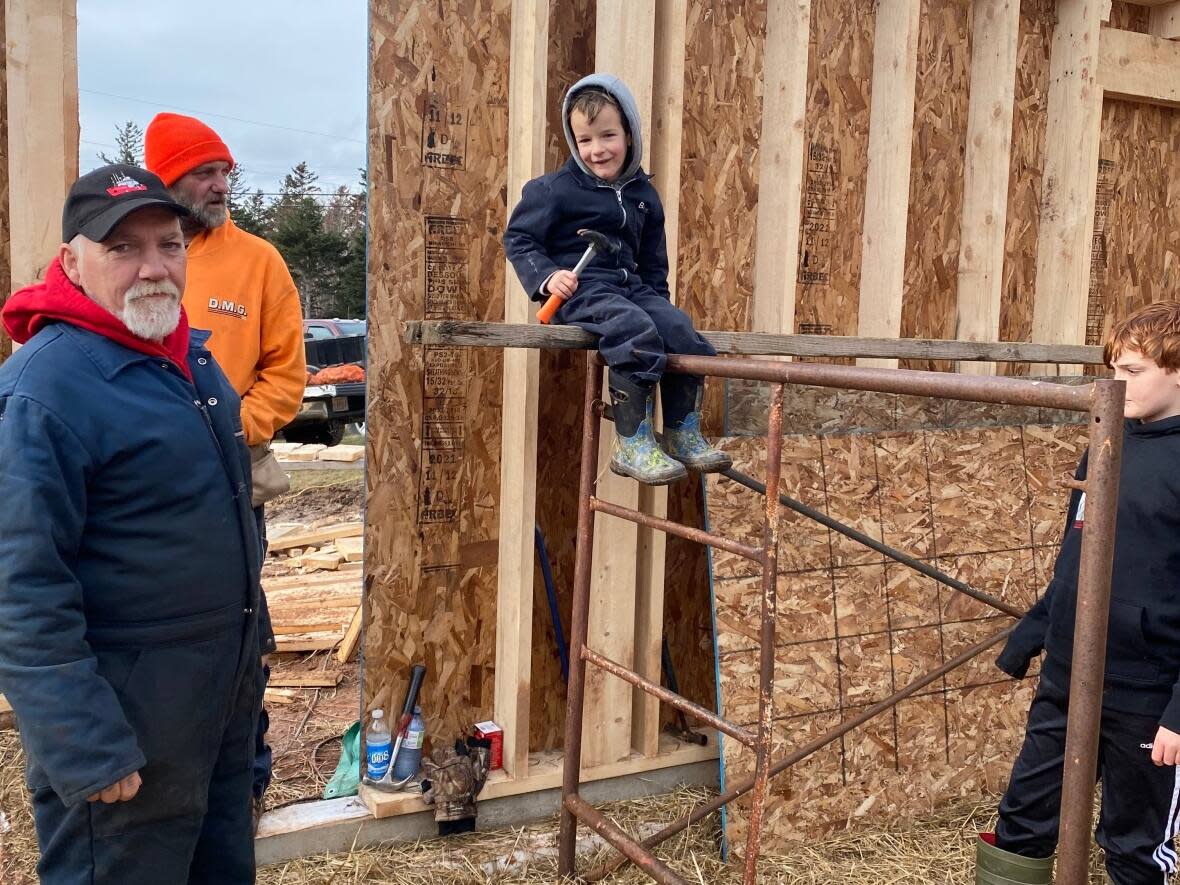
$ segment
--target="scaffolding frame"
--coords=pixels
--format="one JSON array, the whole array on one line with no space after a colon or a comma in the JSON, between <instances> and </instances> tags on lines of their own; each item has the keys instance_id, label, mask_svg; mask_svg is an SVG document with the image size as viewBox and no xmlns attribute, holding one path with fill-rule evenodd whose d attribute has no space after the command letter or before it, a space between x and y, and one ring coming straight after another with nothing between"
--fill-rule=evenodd
<instances>
[{"instance_id":1,"label":"scaffolding frame","mask_svg":"<svg viewBox=\"0 0 1180 885\"><path fill-rule=\"evenodd\" d=\"M854 717L772 763L771 758L779 507L787 506L814 519L822 515L779 494L785 385L796 384L1090 412L1088 477L1075 485L1087 493L1087 521L1082 544L1062 794L1057 881L1063 885L1085 885L1088 862L1122 441L1124 383L1108 380L1073 386L1024 379L739 358L669 355L667 371L774 384L768 418L766 480L763 485L731 470L726 475L764 496L763 545L755 547L599 499L596 494L602 415L602 359L593 351L586 357L576 546L559 841L559 874L596 882L629 861L661 885L685 885L685 881L652 853L653 847L750 791L753 795L744 859L743 885L755 884L768 780L1002 641L1015 629L1010 625ZM730 722L595 651L587 643L595 513L626 520L745 557L762 565L759 699L757 731ZM755 752L755 774L639 843L579 796L586 665L590 663L734 738ZM597 833L620 854L578 878L575 863L576 831L579 820ZM1019 610L940 574L935 579L1018 618ZM913 568L917 560L875 542L873 548ZM824 516L820 521L853 538L858 534Z\"/></svg>"}]
</instances>

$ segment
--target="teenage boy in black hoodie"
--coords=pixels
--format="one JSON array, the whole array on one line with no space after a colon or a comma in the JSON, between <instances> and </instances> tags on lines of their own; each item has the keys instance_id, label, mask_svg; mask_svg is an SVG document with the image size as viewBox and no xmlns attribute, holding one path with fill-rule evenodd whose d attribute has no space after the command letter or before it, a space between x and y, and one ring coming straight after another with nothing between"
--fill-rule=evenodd
<instances>
[{"instance_id":1,"label":"teenage boy in black hoodie","mask_svg":"<svg viewBox=\"0 0 1180 885\"><path fill-rule=\"evenodd\" d=\"M641 166L642 150L641 121L635 101L625 84L613 75L597 74L580 79L565 96L562 110L563 126L572 157L560 170L527 182L504 235L505 251L530 299L541 301L555 294L563 299L554 321L580 327L598 336L598 349L610 369L608 383L618 444L610 465L613 471L656 486L685 477L685 467L710 473L730 467L730 457L713 447L701 436L698 399L702 378L664 371L667 353L713 355L716 351L696 332L688 315L670 303L664 215L658 194ZM576 232L586 227L617 239L620 248L613 254L597 254L578 277L570 271L588 245ZM653 435L652 398L657 382L662 393L665 450L660 448Z\"/></svg>"},{"instance_id":2,"label":"teenage boy in black hoodie","mask_svg":"<svg viewBox=\"0 0 1180 885\"><path fill-rule=\"evenodd\" d=\"M1104 349L1105 362L1126 385L1124 445L1121 466L1098 765L1104 795L1096 835L1105 852L1107 871L1113 885L1165 884L1178 867L1173 840L1180 822L1180 615L1180 302L1167 301L1141 309L1114 327ZM1058 833L1070 671L1081 543L1085 519L1085 493L1072 492L1064 536L1049 587L1017 627L997 661L1000 670L1022 679L1034 657L1046 650L1038 690L1029 711L1025 739L1000 806L996 833L982 834L977 845L977 882L986 872L1010 882L1049 883ZM1085 479L1087 456L1083 456L1076 477Z\"/></svg>"}]
</instances>

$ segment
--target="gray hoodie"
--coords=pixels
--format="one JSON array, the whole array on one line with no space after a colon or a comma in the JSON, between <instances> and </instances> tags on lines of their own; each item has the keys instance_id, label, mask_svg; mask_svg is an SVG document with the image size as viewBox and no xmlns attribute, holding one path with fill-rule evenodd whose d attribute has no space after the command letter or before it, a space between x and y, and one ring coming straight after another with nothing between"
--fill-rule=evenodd
<instances>
[{"instance_id":1,"label":"gray hoodie","mask_svg":"<svg viewBox=\"0 0 1180 885\"><path fill-rule=\"evenodd\" d=\"M631 141L627 160L614 186L620 185L634 176L640 167L643 154L642 131L642 122L636 101L626 84L616 76L604 73L595 73L582 78L567 91L562 106L562 121L566 140L574 160L583 172L597 178L580 157L570 123L570 108L574 97L587 87L599 87L616 99L622 108Z\"/></svg>"}]
</instances>

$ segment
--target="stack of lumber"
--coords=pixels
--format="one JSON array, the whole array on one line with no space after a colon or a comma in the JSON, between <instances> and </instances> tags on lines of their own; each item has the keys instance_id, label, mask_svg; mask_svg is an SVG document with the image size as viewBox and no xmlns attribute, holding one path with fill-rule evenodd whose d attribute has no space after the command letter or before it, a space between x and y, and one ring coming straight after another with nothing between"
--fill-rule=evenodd
<instances>
[{"instance_id":1,"label":"stack of lumber","mask_svg":"<svg viewBox=\"0 0 1180 885\"><path fill-rule=\"evenodd\" d=\"M331 461L351 463L363 459L365 452L364 445L347 445L343 444L330 447L319 444L274 443L271 448L279 462L298 462Z\"/></svg>"},{"instance_id":2,"label":"stack of lumber","mask_svg":"<svg viewBox=\"0 0 1180 885\"><path fill-rule=\"evenodd\" d=\"M360 632L360 606L362 593L363 523L353 522L312 530L287 530L270 541L267 572L272 572L275 565L297 567L297 573L263 577L263 583L279 653L336 650L340 662L347 661L355 651Z\"/></svg>"}]
</instances>

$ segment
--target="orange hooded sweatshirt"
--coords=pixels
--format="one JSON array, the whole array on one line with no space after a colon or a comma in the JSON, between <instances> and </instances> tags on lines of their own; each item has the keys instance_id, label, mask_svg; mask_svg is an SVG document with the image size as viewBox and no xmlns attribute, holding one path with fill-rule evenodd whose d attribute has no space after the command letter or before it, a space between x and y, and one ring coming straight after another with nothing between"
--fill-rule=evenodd
<instances>
[{"instance_id":1,"label":"orange hooded sweatshirt","mask_svg":"<svg viewBox=\"0 0 1180 885\"><path fill-rule=\"evenodd\" d=\"M307 383L301 305L296 287L281 255L269 242L239 229L229 219L221 226L196 234L187 249L188 267L183 303L193 327L212 331L208 346L242 400L241 417L248 445L267 442L297 414Z\"/></svg>"}]
</instances>

